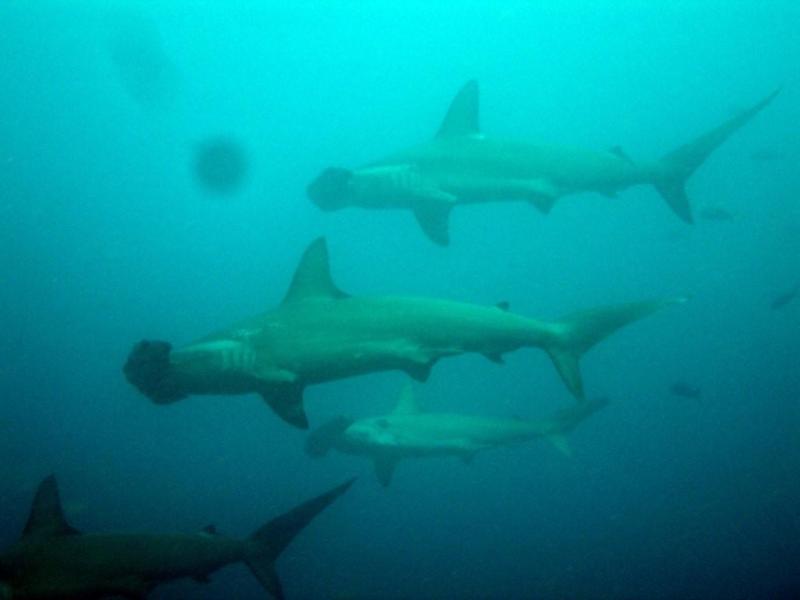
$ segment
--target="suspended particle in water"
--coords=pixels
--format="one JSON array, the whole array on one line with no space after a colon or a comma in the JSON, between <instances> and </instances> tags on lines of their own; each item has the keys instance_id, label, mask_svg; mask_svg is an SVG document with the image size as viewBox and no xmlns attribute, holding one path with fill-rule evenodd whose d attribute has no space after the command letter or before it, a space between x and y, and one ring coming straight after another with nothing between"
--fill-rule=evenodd
<instances>
[{"instance_id":1,"label":"suspended particle in water","mask_svg":"<svg viewBox=\"0 0 800 600\"><path fill-rule=\"evenodd\" d=\"M248 159L244 148L234 139L227 137L216 137L205 140L195 147L193 170L197 181L205 188L211 192L219 194L229 194L238 190L245 180L248 170Z\"/></svg>"}]
</instances>

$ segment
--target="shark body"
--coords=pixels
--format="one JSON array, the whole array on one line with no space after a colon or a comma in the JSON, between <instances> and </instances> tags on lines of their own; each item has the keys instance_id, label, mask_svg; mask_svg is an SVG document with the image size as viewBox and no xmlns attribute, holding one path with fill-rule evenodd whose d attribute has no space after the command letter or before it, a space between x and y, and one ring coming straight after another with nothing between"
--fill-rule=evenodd
<instances>
[{"instance_id":1,"label":"shark body","mask_svg":"<svg viewBox=\"0 0 800 600\"><path fill-rule=\"evenodd\" d=\"M768 104L777 95L777 91L723 124L661 158L651 162L634 162L618 147L608 151L595 151L565 146L540 144L490 137L481 133L479 126L479 93L477 81L469 81L452 102L438 133L431 141L399 152L355 170L328 168L308 186L308 195L322 210L334 210L349 206L386 209L390 208L412 210L422 229L433 242L444 246L449 243L448 221L451 209L457 205L498 201L528 201L545 213L549 212L559 198L577 193L594 192L609 196L635 185L648 184L655 186L672 210L684 221L692 223L692 214L684 186L690 176L718 146Z\"/></svg>"},{"instance_id":2,"label":"shark body","mask_svg":"<svg viewBox=\"0 0 800 600\"><path fill-rule=\"evenodd\" d=\"M544 438L554 443L559 450L569 454L569 449L564 436L586 418L606 404L603 400L586 401L560 412L548 419L530 420L484 417L460 414L424 412L417 403L409 385L404 390L396 407L391 414L352 421L344 418L333 419L310 434L306 443L306 452L313 456L324 456L331 448L347 454L363 456L373 459L378 480L385 486L389 484L396 465L400 460L437 457L456 457L468 462L480 451Z\"/></svg>"},{"instance_id":3,"label":"shark body","mask_svg":"<svg viewBox=\"0 0 800 600\"><path fill-rule=\"evenodd\" d=\"M67 523L61 506L56 480L51 475L40 484L22 538L0 555L0 600L96 599L110 597L142 599L157 585L180 578L193 578L202 582L220 568L238 562L246 563L267 592L277 598L283 598L282 588L274 567L275 560L296 535L321 511L349 488L351 480L297 507L262 526L248 539L243 540L221 536L211 527L195 534L81 534Z\"/></svg>"},{"instance_id":4,"label":"shark body","mask_svg":"<svg viewBox=\"0 0 800 600\"><path fill-rule=\"evenodd\" d=\"M526 347L540 347L548 353L569 390L580 400L584 396L578 362L581 355L617 329L682 299L647 301L600 308L577 313L556 321L542 321L510 313L506 305L484 306L420 297L354 297L340 292L331 279L326 244L321 237L307 248L281 306L173 351L168 342L142 341L133 348L123 369L129 381L156 403L170 403L192 394L235 394L258 393L286 422L302 428L309 427L302 400L305 386L372 372L401 369L420 382L426 380L433 365L441 358L470 352L481 353L495 362L502 362L502 354Z\"/></svg>"}]
</instances>

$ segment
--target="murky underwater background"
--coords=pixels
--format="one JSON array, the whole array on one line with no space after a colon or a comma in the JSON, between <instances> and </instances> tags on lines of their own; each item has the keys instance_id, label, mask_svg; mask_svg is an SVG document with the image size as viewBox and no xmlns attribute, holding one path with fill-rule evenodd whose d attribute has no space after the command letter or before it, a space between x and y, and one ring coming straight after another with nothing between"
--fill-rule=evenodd
<instances>
[{"instance_id":1,"label":"murky underwater background","mask_svg":"<svg viewBox=\"0 0 800 600\"><path fill-rule=\"evenodd\" d=\"M278 570L290 598L738 598L795 597L800 591L800 298L773 310L774 301L800 282L800 143L798 85L800 9L792 2L400 2L62 2L6 0L0 11L0 548L18 538L38 480L55 471L70 521L81 530L193 531L213 522L221 532L244 536L266 519L356 473L358 485L312 524L279 560ZM390 489L380 488L367 461L337 455L315 462L303 453L304 433L284 425L256 396L190 399L167 407L153 405L126 382L120 369L133 342L149 337L183 343L280 302L304 246L323 233L329 241L334 279L352 294L404 293L491 304L507 300L519 314L550 318L582 308L649 297L689 294L692 300L617 333L586 356L582 367L589 395L610 397L611 404L572 435L572 459L538 443L483 453L469 467L454 459L401 463ZM484 204L453 211L449 249L431 245L408 213L353 210L323 214L306 198L305 185L326 166L354 167L433 135L455 91L471 77L481 81L481 127L489 133L603 149L619 145L633 158L653 159L728 118L782 84L781 96L708 159L688 185L699 222L689 227L674 217L650 187L631 188L615 199L589 194L564 199L547 218L523 203ZM431 410L505 416L538 417L572 401L544 353L527 349L508 356L502 368L477 355L444 360L416 393ZM406 378L401 373L383 373L312 387L305 396L312 427L336 415L366 416L390 411ZM220 571L207 585L184 581L157 589L154 598L256 598L263 592L245 567ZM231 143L241 155L201 185L195 161L215 141ZM674 393L676 383L703 391L697 399Z\"/></svg>"}]
</instances>

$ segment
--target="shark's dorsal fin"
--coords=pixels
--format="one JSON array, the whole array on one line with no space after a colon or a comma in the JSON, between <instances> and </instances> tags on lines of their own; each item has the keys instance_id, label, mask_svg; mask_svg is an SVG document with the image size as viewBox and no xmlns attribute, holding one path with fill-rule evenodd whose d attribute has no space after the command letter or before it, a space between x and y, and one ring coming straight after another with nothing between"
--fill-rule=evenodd
<instances>
[{"instance_id":1,"label":"shark's dorsal fin","mask_svg":"<svg viewBox=\"0 0 800 600\"><path fill-rule=\"evenodd\" d=\"M287 293L283 301L284 304L296 302L311 298L343 298L348 296L337 288L330 274L329 259L325 238L321 237L311 243L305 251L296 270Z\"/></svg>"},{"instance_id":2,"label":"shark's dorsal fin","mask_svg":"<svg viewBox=\"0 0 800 600\"><path fill-rule=\"evenodd\" d=\"M57 482L54 475L50 475L41 482L38 488L32 505L30 514L23 533L23 537L31 536L44 537L51 537L67 535L77 535L81 533L67 523L60 500Z\"/></svg>"},{"instance_id":3,"label":"shark's dorsal fin","mask_svg":"<svg viewBox=\"0 0 800 600\"><path fill-rule=\"evenodd\" d=\"M392 414L398 415L399 414L411 415L420 413L422 410L418 402L414 393L412 384L410 382L406 382L400 393L397 404L393 410Z\"/></svg>"},{"instance_id":4,"label":"shark's dorsal fin","mask_svg":"<svg viewBox=\"0 0 800 600\"><path fill-rule=\"evenodd\" d=\"M450 137L475 135L480 133L479 122L479 88L477 80L469 80L461 89L452 101L436 137Z\"/></svg>"}]
</instances>

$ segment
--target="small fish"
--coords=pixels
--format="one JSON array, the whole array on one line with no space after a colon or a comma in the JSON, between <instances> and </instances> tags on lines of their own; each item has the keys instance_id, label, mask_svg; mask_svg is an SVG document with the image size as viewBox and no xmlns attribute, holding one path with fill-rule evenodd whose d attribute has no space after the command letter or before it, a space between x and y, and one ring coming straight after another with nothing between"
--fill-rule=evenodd
<instances>
[{"instance_id":1,"label":"small fish","mask_svg":"<svg viewBox=\"0 0 800 600\"><path fill-rule=\"evenodd\" d=\"M699 387L680 381L672 384L669 389L673 395L692 399L700 399L702 395L702 391Z\"/></svg>"},{"instance_id":2,"label":"small fish","mask_svg":"<svg viewBox=\"0 0 800 600\"><path fill-rule=\"evenodd\" d=\"M783 308L792 302L797 297L800 292L800 282L792 288L782 293L775 297L771 304L772 310L778 310Z\"/></svg>"}]
</instances>

